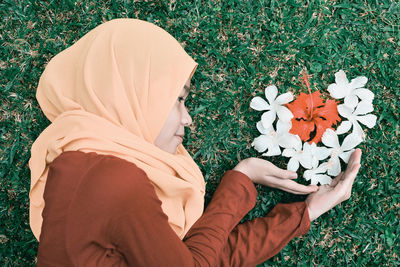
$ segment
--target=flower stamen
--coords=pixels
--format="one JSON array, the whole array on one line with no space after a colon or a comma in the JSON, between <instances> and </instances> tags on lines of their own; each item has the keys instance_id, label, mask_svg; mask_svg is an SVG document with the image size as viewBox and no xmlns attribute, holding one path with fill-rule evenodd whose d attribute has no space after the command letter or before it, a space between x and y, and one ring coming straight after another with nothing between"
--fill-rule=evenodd
<instances>
[{"instance_id":1,"label":"flower stamen","mask_svg":"<svg viewBox=\"0 0 400 267\"><path fill-rule=\"evenodd\" d=\"M311 92L310 83L308 77L309 79L309 74L308 76L307 71L306 69L303 73L303 75L301 79L302 79L306 86L308 90L310 98L311 103L311 107L310 118L314 117L313 116L313 108L314 110L313 104L313 100Z\"/></svg>"}]
</instances>

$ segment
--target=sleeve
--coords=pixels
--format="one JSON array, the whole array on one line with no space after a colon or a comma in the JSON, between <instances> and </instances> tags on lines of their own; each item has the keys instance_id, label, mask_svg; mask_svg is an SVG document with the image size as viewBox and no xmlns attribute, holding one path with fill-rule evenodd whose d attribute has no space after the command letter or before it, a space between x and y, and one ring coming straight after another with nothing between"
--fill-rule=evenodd
<instances>
[{"instance_id":1,"label":"sleeve","mask_svg":"<svg viewBox=\"0 0 400 267\"><path fill-rule=\"evenodd\" d=\"M221 255L231 232L249 210L254 207L257 195L257 191L253 183L246 175L229 169L223 177L208 206L203 214L190 229L182 241L169 225L167 215L162 211L161 204L152 186L144 172L139 168L140 172L130 172L133 177L124 178L118 184L124 183L118 198L109 201L114 201L113 206L118 207L108 226L110 240L125 258L129 266L217 266Z\"/></svg>"},{"instance_id":2,"label":"sleeve","mask_svg":"<svg viewBox=\"0 0 400 267\"><path fill-rule=\"evenodd\" d=\"M281 203L277 205L264 217L256 218L237 225L229 233L227 241L218 257L217 264L210 266L255 266L264 262L275 255L295 237L306 234L309 230L310 226L310 222L307 203L303 201L285 204ZM203 215L192 227L185 237L187 244L194 241L189 239L204 232L204 228L213 227L214 217L211 212L216 206L218 210L227 212L236 210L231 206L225 206L236 202L228 203L237 196L235 196L235 183L227 183L223 180L218 187L224 187L227 191L220 195L217 194L218 188L214 195L212 201L219 202L220 205L216 204L211 209L206 211ZM252 192L255 187L252 181L243 173L236 171L230 170L224 176L234 175L242 176L246 187ZM246 210L237 221L237 224L249 210L255 206L256 191L251 198L251 207ZM239 199L239 201L249 201L248 199ZM204 243L208 243L205 238ZM205 220L203 217L209 217Z\"/></svg>"},{"instance_id":3,"label":"sleeve","mask_svg":"<svg viewBox=\"0 0 400 267\"><path fill-rule=\"evenodd\" d=\"M264 217L257 218L243 223L236 226L230 234L226 245L220 258L218 266L255 266L264 262L278 253L282 248L288 244L291 239L307 233L310 228L310 222L307 203L303 201L285 204L278 204Z\"/></svg>"},{"instance_id":4,"label":"sleeve","mask_svg":"<svg viewBox=\"0 0 400 267\"><path fill-rule=\"evenodd\" d=\"M304 203L286 204L279 204L265 217L252 220L239 225L240 220L255 206L257 191L252 181L245 175L239 171L228 170L223 177L209 204L203 214L190 229L183 240L179 239L168 223L168 218L161 208L161 202L156 195L153 188L144 172L135 174L135 183L132 187L124 186L127 192L120 195L134 196L134 198L119 199L118 208L125 211L111 221L110 230L110 238L116 245L125 258L129 266L253 266L264 261L279 252L293 237L308 231L309 221L307 225L308 214L304 213L305 209Z\"/></svg>"}]
</instances>

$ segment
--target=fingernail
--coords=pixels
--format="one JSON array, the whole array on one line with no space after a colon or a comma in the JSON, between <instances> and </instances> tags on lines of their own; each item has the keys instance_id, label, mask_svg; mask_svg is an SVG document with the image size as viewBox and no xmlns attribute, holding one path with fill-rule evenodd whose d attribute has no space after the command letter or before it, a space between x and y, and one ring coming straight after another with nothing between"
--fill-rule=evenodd
<instances>
[{"instance_id":1,"label":"fingernail","mask_svg":"<svg viewBox=\"0 0 400 267\"><path fill-rule=\"evenodd\" d=\"M290 176L290 178L297 178L297 173L293 172L292 172Z\"/></svg>"}]
</instances>

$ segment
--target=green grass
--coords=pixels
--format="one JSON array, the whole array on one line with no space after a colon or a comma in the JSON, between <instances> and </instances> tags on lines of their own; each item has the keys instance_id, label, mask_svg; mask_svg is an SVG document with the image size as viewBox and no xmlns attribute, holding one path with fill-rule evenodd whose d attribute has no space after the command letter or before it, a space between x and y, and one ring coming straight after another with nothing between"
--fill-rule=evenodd
<instances>
[{"instance_id":1,"label":"green grass","mask_svg":"<svg viewBox=\"0 0 400 267\"><path fill-rule=\"evenodd\" d=\"M29 204L30 172L28 166L31 144L50 122L43 115L35 98L36 86L47 62L59 52L71 45L91 29L103 22L115 18L126 17L143 19L162 27L176 38L199 64L192 81L193 88L187 103L194 122L191 129L187 129L184 144L200 167L207 181L206 205L208 204L225 171L234 167L243 158L261 156L249 144L259 134L254 124L261 119L261 112L250 109L249 104L253 96L262 95L265 87L275 82L280 91L307 91L298 79L303 67L311 74L311 87L323 91L334 81L334 73L343 68L350 79L360 75L368 77L367 87L375 93L374 112L378 117L377 125L368 131L367 140L359 146L363 151L362 166L354 184L351 198L313 222L309 234L292 240L279 254L259 266L346 266L398 266L400 246L399 204L400 196L399 176L400 168L399 121L400 89L400 7L397 1L194 1L162 1L158 2L106 1L100 3L85 1L18 1L4 0L0 2L1 18L1 58L0 189L0 266L34 266L38 244L29 228ZM257 185L259 193L256 206L242 221L265 215L276 203L303 200L305 196L299 196ZM282 157L266 158L281 167L286 167L287 159ZM308 184L299 177L298 182Z\"/></svg>"}]
</instances>

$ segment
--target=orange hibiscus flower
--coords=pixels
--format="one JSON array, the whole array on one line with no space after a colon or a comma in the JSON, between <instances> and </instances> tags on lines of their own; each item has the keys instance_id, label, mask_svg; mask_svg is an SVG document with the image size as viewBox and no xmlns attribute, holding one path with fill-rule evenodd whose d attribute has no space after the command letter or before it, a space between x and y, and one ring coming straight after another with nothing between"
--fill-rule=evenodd
<instances>
[{"instance_id":1,"label":"orange hibiscus flower","mask_svg":"<svg viewBox=\"0 0 400 267\"><path fill-rule=\"evenodd\" d=\"M321 137L327 128L333 129L332 126L341 121L341 119L338 114L337 107L337 102L334 100L328 100L324 103L319 90L312 93L309 84L307 75L303 75L304 81L309 90L309 94L301 93L296 100L286 105L293 114L294 116L291 121L292 122L292 126L289 132L293 134L299 135L300 139L304 141L308 141L311 145L312 142L317 143L321 141Z\"/></svg>"}]
</instances>

